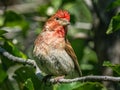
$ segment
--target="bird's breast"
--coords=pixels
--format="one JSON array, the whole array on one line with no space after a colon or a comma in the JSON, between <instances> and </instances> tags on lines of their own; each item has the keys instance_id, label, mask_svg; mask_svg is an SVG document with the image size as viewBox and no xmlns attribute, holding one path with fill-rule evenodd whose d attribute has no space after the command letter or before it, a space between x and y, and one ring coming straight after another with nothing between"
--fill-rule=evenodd
<instances>
[{"instance_id":1,"label":"bird's breast","mask_svg":"<svg viewBox=\"0 0 120 90\"><path fill-rule=\"evenodd\" d=\"M36 59L37 63L41 70L47 74L52 75L59 75L57 76L62 75L66 75L74 71L74 63L70 56L67 54L65 50L56 50L58 49L54 50L50 51L51 52L47 55L39 55L39 58Z\"/></svg>"},{"instance_id":2,"label":"bird's breast","mask_svg":"<svg viewBox=\"0 0 120 90\"><path fill-rule=\"evenodd\" d=\"M42 37L42 35L36 39L36 43L37 42L34 46L34 51L33 51L36 55L40 55L38 54L42 55L40 54L47 55L51 52L50 51L56 50L54 49L59 49L60 50L64 49L65 45L65 41L64 38L62 38L54 36L54 32L53 34L51 33L46 34L48 35L44 35L44 33Z\"/></svg>"},{"instance_id":3,"label":"bird's breast","mask_svg":"<svg viewBox=\"0 0 120 90\"><path fill-rule=\"evenodd\" d=\"M39 66L41 70L47 74L52 75L66 75L71 73L72 71L72 75L75 69L75 66L73 61L71 57L68 54L65 49L65 42L64 38L55 38L57 37L51 38L50 36L52 35L46 37L42 37L41 35L41 39L37 39L41 41L37 42L39 41L36 41L37 43L34 48L34 52L33 50L34 55L36 58L37 65Z\"/></svg>"}]
</instances>

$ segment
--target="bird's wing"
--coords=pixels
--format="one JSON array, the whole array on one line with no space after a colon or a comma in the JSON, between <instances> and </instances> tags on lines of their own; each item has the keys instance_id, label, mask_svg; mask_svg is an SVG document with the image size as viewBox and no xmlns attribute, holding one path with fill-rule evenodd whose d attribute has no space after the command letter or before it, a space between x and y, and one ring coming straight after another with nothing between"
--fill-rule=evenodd
<instances>
[{"instance_id":1,"label":"bird's wing","mask_svg":"<svg viewBox=\"0 0 120 90\"><path fill-rule=\"evenodd\" d=\"M71 45L67 39L66 42L65 49L68 54L68 56L69 54L72 59L75 65L75 67L77 70L79 74L79 76L82 76L82 73L80 69L79 64L77 60L77 58L73 49L71 46Z\"/></svg>"}]
</instances>

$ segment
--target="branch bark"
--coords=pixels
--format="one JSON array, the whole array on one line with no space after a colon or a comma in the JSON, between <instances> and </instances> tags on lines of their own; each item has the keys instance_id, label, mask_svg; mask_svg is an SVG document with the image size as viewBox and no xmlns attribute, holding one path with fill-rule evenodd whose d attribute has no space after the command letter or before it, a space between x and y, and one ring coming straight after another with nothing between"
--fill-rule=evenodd
<instances>
[{"instance_id":1,"label":"branch bark","mask_svg":"<svg viewBox=\"0 0 120 90\"><path fill-rule=\"evenodd\" d=\"M54 78L49 80L51 81L49 82L54 83L59 83L57 82L62 83L68 83L80 81L109 81L116 82L120 82L120 77L106 76L82 76L84 77L80 77L72 79L60 79L56 81Z\"/></svg>"},{"instance_id":2,"label":"branch bark","mask_svg":"<svg viewBox=\"0 0 120 90\"><path fill-rule=\"evenodd\" d=\"M23 64L27 65L25 64L30 65L31 65L35 67L36 67L36 64L34 60L30 59L25 59L18 57L14 56L1 47L0 48L0 53L4 56L8 58L10 60L14 62L20 63Z\"/></svg>"}]
</instances>

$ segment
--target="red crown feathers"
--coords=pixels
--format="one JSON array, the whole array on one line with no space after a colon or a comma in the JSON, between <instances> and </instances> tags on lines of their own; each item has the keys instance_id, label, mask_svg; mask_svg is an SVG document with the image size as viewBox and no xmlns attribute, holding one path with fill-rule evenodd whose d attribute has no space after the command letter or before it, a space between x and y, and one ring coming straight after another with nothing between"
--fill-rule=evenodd
<instances>
[{"instance_id":1,"label":"red crown feathers","mask_svg":"<svg viewBox=\"0 0 120 90\"><path fill-rule=\"evenodd\" d=\"M60 18L64 18L68 20L69 22L70 20L70 13L69 15L68 11L64 10L58 10L55 15L56 16L58 16Z\"/></svg>"}]
</instances>

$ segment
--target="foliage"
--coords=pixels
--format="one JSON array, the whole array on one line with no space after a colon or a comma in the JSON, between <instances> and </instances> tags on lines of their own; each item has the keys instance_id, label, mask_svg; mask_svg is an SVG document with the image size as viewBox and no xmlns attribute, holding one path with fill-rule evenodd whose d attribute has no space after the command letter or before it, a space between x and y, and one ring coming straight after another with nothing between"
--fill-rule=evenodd
<instances>
[{"instance_id":1,"label":"foliage","mask_svg":"<svg viewBox=\"0 0 120 90\"><path fill-rule=\"evenodd\" d=\"M108 27L108 29L106 33L109 34L110 34L118 30L120 30L120 22L119 24L120 20L120 13L118 13L114 16L113 16ZM111 10L112 8L112 11L115 7L116 8L120 6L120 1L118 0L113 1L108 7L107 10Z\"/></svg>"},{"instance_id":2,"label":"foliage","mask_svg":"<svg viewBox=\"0 0 120 90\"><path fill-rule=\"evenodd\" d=\"M118 30L120 30L120 22L119 24L120 20L120 13L119 13L115 16L113 16L110 22L108 29L106 33L109 34L110 34Z\"/></svg>"},{"instance_id":3,"label":"foliage","mask_svg":"<svg viewBox=\"0 0 120 90\"><path fill-rule=\"evenodd\" d=\"M119 75L120 75L120 64L113 64L108 61L105 61L103 64L103 66L105 66L109 67Z\"/></svg>"},{"instance_id":4,"label":"foliage","mask_svg":"<svg viewBox=\"0 0 120 90\"><path fill-rule=\"evenodd\" d=\"M50 2L45 3L47 4L42 5L37 8L36 12L24 14L19 14L13 11L5 11L4 15L0 15L0 47L4 48L5 49L10 53L15 56L23 58L33 58L32 55L32 49L34 41L33 38L35 39L36 36L42 29L44 22L42 21L40 22L32 20L34 16L37 15L43 16L48 18L53 13L60 8L65 9L66 9L70 12L71 16L71 25L68 32L68 37L74 49L79 61L83 74L83 75L96 74L101 74L98 69L98 65L97 55L95 51L93 50L94 46L94 41L87 39L75 38L76 34L83 33L88 36L93 38L95 36L94 35L91 31L92 28L86 30L86 29L76 27L76 23L82 22L87 23L93 24L92 12L91 11L87 6L83 0L74 0L76 1L70 0L50 0ZM49 85L44 85L35 73L35 69L31 66L25 66L11 61L6 57L0 54L0 90L107 90L105 86L100 82L79 82L64 84L64 83ZM111 20L108 29L106 33L109 34L113 33L118 30L120 29L120 13L117 13ZM119 77L120 74L120 65L115 65L109 62L104 62L103 66L109 67L114 71L116 72ZM118 7L120 4L119 0L114 1L116 2L111 3L109 7L107 9L111 10L112 9ZM50 14L49 12L51 9L52 13ZM36 33L37 29L39 31Z\"/></svg>"}]
</instances>

